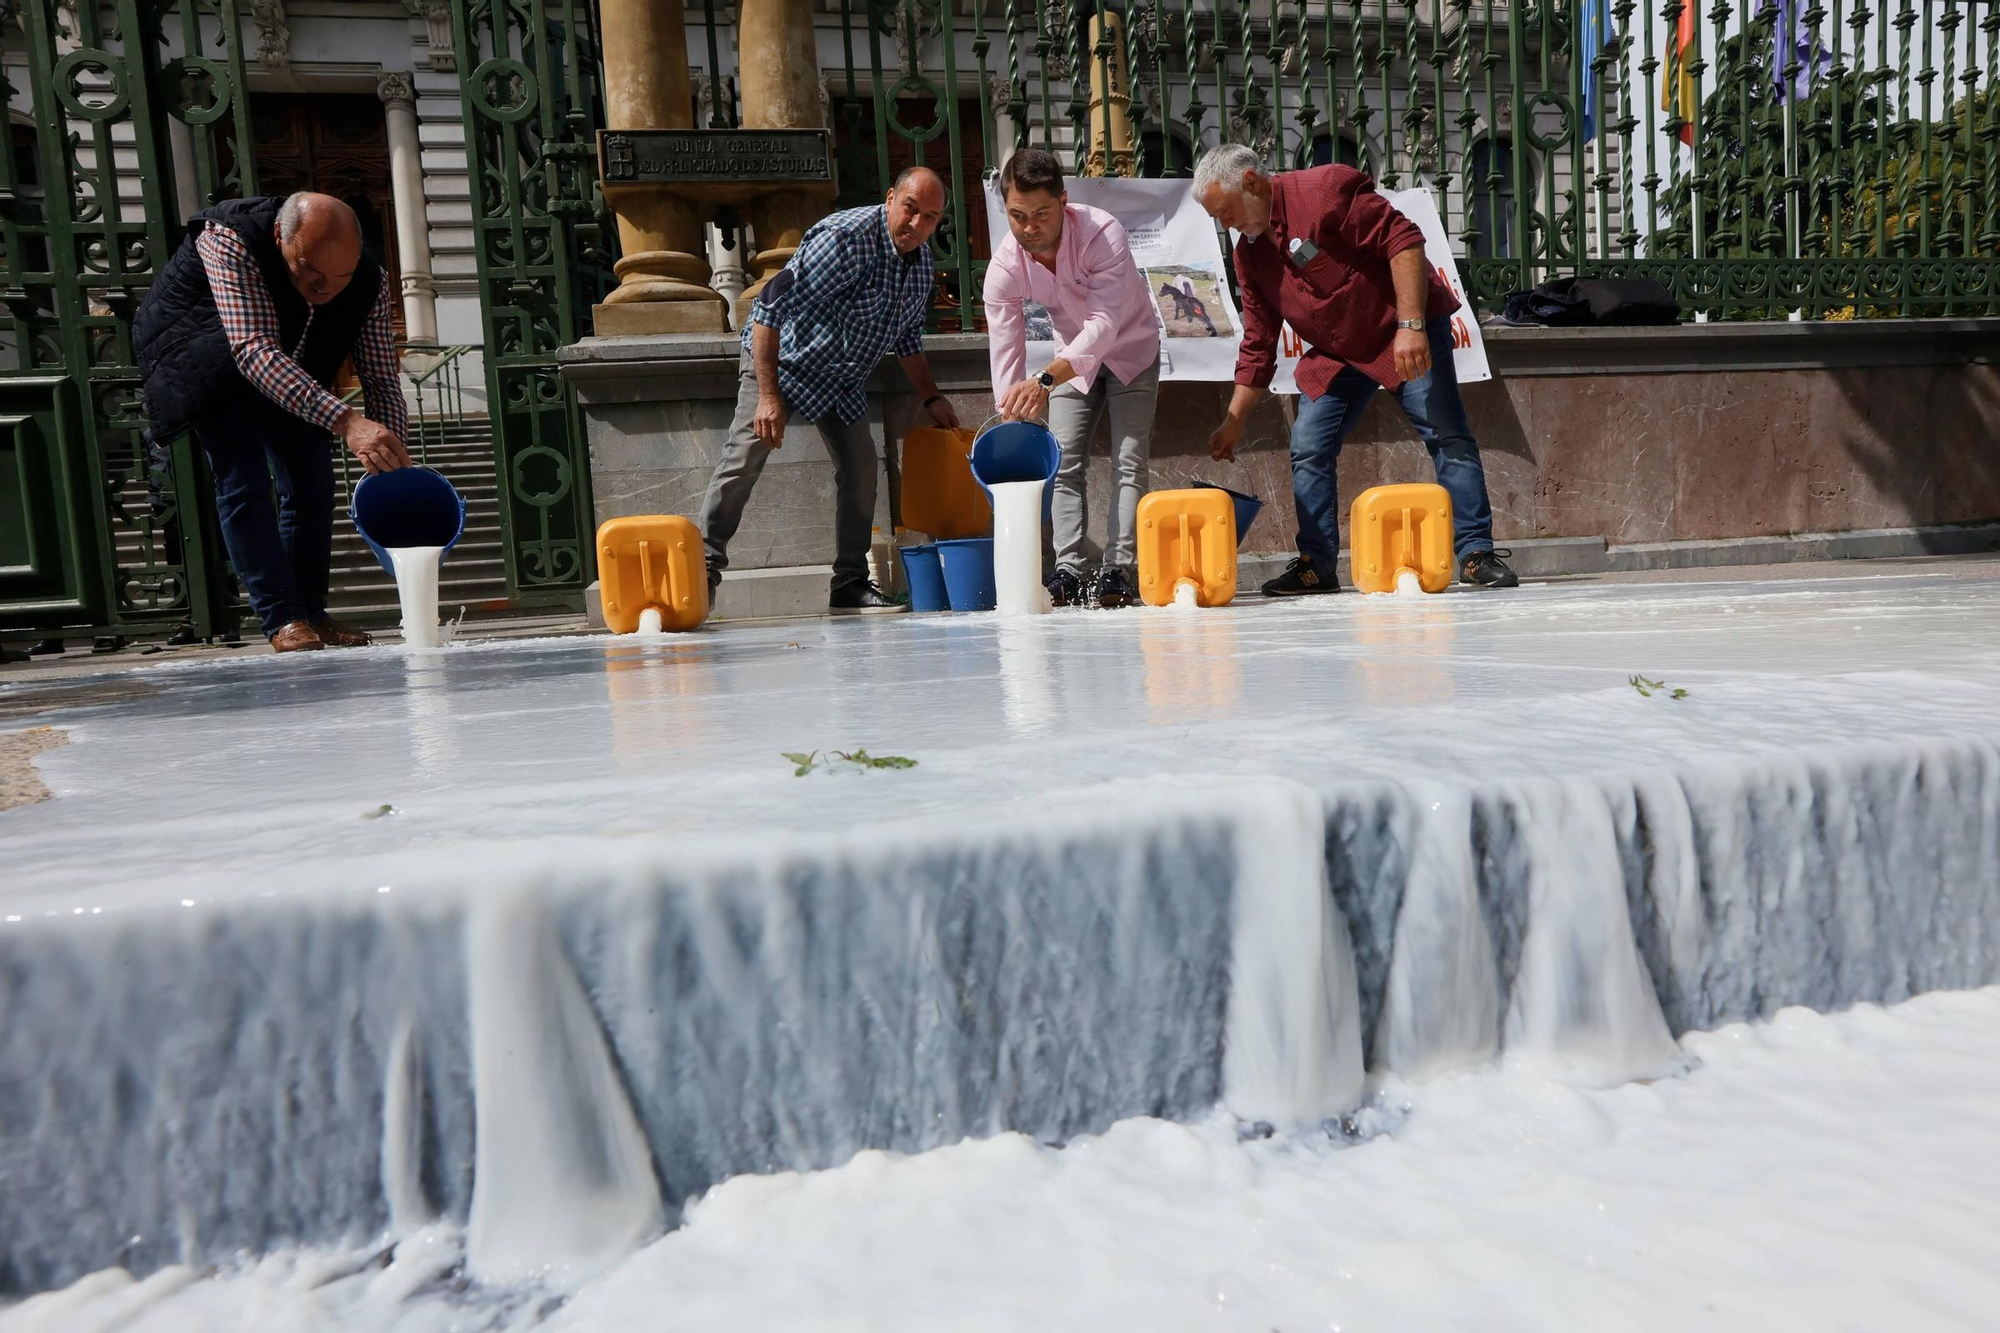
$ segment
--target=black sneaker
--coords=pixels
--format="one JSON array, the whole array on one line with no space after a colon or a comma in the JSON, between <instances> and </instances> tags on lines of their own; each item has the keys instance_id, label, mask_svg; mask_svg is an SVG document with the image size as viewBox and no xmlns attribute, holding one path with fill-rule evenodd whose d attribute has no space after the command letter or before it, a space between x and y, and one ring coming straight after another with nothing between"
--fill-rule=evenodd
<instances>
[{"instance_id":1,"label":"black sneaker","mask_svg":"<svg viewBox=\"0 0 2000 1333\"><path fill-rule=\"evenodd\" d=\"M1084 599L1085 591L1083 579L1075 569L1060 565L1046 581L1045 586L1055 607L1065 607L1080 604Z\"/></svg>"},{"instance_id":2,"label":"black sneaker","mask_svg":"<svg viewBox=\"0 0 2000 1333\"><path fill-rule=\"evenodd\" d=\"M722 580L722 573L713 566L709 565L706 572L709 611L712 615L715 608L720 584Z\"/></svg>"},{"instance_id":3,"label":"black sneaker","mask_svg":"<svg viewBox=\"0 0 2000 1333\"><path fill-rule=\"evenodd\" d=\"M1461 564L1459 575L1461 582L1486 588L1510 588L1519 586L1519 577L1501 558L1512 553L1507 550L1485 550L1469 554Z\"/></svg>"},{"instance_id":4,"label":"black sneaker","mask_svg":"<svg viewBox=\"0 0 2000 1333\"><path fill-rule=\"evenodd\" d=\"M1262 585L1261 590L1265 596L1281 597L1338 593L1341 589L1336 577L1330 572L1322 574L1309 557L1302 554L1293 559L1282 574Z\"/></svg>"},{"instance_id":5,"label":"black sneaker","mask_svg":"<svg viewBox=\"0 0 2000 1333\"><path fill-rule=\"evenodd\" d=\"M828 608L831 614L873 614L902 612L908 610L907 604L895 602L870 582L861 581L833 590L829 598Z\"/></svg>"},{"instance_id":6,"label":"black sneaker","mask_svg":"<svg viewBox=\"0 0 2000 1333\"><path fill-rule=\"evenodd\" d=\"M1108 566L1100 571L1095 583L1094 592L1096 603L1100 608L1113 609L1131 606L1139 600L1131 575L1122 567Z\"/></svg>"}]
</instances>

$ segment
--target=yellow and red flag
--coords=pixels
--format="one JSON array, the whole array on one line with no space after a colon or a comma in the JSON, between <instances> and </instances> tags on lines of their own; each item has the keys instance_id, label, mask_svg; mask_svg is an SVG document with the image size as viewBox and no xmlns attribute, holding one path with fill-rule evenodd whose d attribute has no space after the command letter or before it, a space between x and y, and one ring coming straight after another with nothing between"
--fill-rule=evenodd
<instances>
[{"instance_id":1,"label":"yellow and red flag","mask_svg":"<svg viewBox=\"0 0 2000 1333\"><path fill-rule=\"evenodd\" d=\"M1670 117L1677 117L1683 122L1678 129L1678 135L1682 142L1692 146L1694 132L1693 123L1697 102L1696 80L1688 67L1695 38L1697 0L1683 0L1669 61L1669 76L1662 86L1661 107Z\"/></svg>"}]
</instances>

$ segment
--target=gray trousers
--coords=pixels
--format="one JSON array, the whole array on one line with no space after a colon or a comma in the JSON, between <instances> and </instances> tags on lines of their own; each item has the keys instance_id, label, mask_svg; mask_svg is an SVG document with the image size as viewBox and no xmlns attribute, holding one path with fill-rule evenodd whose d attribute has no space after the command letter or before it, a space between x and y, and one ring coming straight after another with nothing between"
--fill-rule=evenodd
<instances>
[{"instance_id":1,"label":"gray trousers","mask_svg":"<svg viewBox=\"0 0 2000 1333\"><path fill-rule=\"evenodd\" d=\"M829 415L814 422L833 462L837 494L835 520L836 553L830 587L836 590L866 580L877 489L878 455L865 418L849 424ZM760 393L751 354L745 350L740 361L738 402L721 459L704 496L700 518L712 579L728 567L727 546L736 533L749 498L773 448L758 440L752 427Z\"/></svg>"},{"instance_id":2,"label":"gray trousers","mask_svg":"<svg viewBox=\"0 0 2000 1333\"><path fill-rule=\"evenodd\" d=\"M1061 386L1049 397L1049 424L1062 449L1056 474L1051 509L1056 564L1079 570L1085 561L1086 479L1090 443L1100 419L1108 412L1112 442L1113 494L1108 510L1108 535L1103 564L1131 568L1135 562L1137 504L1147 490L1149 452L1159 384L1158 359L1126 385L1101 366L1087 395L1070 385Z\"/></svg>"}]
</instances>

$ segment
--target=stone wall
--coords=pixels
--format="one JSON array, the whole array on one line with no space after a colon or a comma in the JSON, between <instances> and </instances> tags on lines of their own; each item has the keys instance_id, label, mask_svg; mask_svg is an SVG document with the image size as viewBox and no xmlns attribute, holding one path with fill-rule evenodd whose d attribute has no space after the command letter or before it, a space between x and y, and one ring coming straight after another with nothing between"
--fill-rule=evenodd
<instances>
[{"instance_id":1,"label":"stone wall","mask_svg":"<svg viewBox=\"0 0 2000 1333\"><path fill-rule=\"evenodd\" d=\"M1487 469L1499 542L1592 537L1617 547L2000 520L2000 320L1934 320L1695 326L1638 330L1488 330L1496 380L1464 390ZM734 339L596 339L567 350L565 370L578 385L588 420L598 519L633 513L696 513L734 404L737 368ZM1237 466L1210 462L1205 441L1225 406L1230 385L1175 383L1164 386L1153 447L1152 485L1156 490L1206 478L1270 501L1242 542L1247 552L1289 551L1293 533L1285 446L1290 400L1266 399ZM731 556L736 569L825 563L831 559L832 470L812 430L795 422L761 482ZM1363 416L1340 460L1344 500L1377 483L1429 479L1428 459L1386 393ZM930 339L933 369L968 425L992 411L984 337L955 335ZM899 438L918 417L918 403L892 365L870 394L877 439ZM1096 536L1110 479L1101 435L1089 478ZM889 530L888 487L884 485L877 520Z\"/></svg>"}]
</instances>

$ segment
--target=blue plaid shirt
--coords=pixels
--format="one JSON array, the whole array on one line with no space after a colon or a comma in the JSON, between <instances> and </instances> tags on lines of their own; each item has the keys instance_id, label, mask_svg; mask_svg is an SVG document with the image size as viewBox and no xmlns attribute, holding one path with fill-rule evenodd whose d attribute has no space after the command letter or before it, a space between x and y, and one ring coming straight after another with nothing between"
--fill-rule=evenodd
<instances>
[{"instance_id":1,"label":"blue plaid shirt","mask_svg":"<svg viewBox=\"0 0 2000 1333\"><path fill-rule=\"evenodd\" d=\"M751 348L752 327L759 324L779 330L779 389L792 415L812 422L831 415L848 424L866 415L866 381L886 352L905 357L921 353L921 331L933 288L933 262L927 245L905 259L892 244L884 206L878 205L838 212L809 228L786 268L773 277L755 303L740 338L744 349Z\"/></svg>"}]
</instances>

